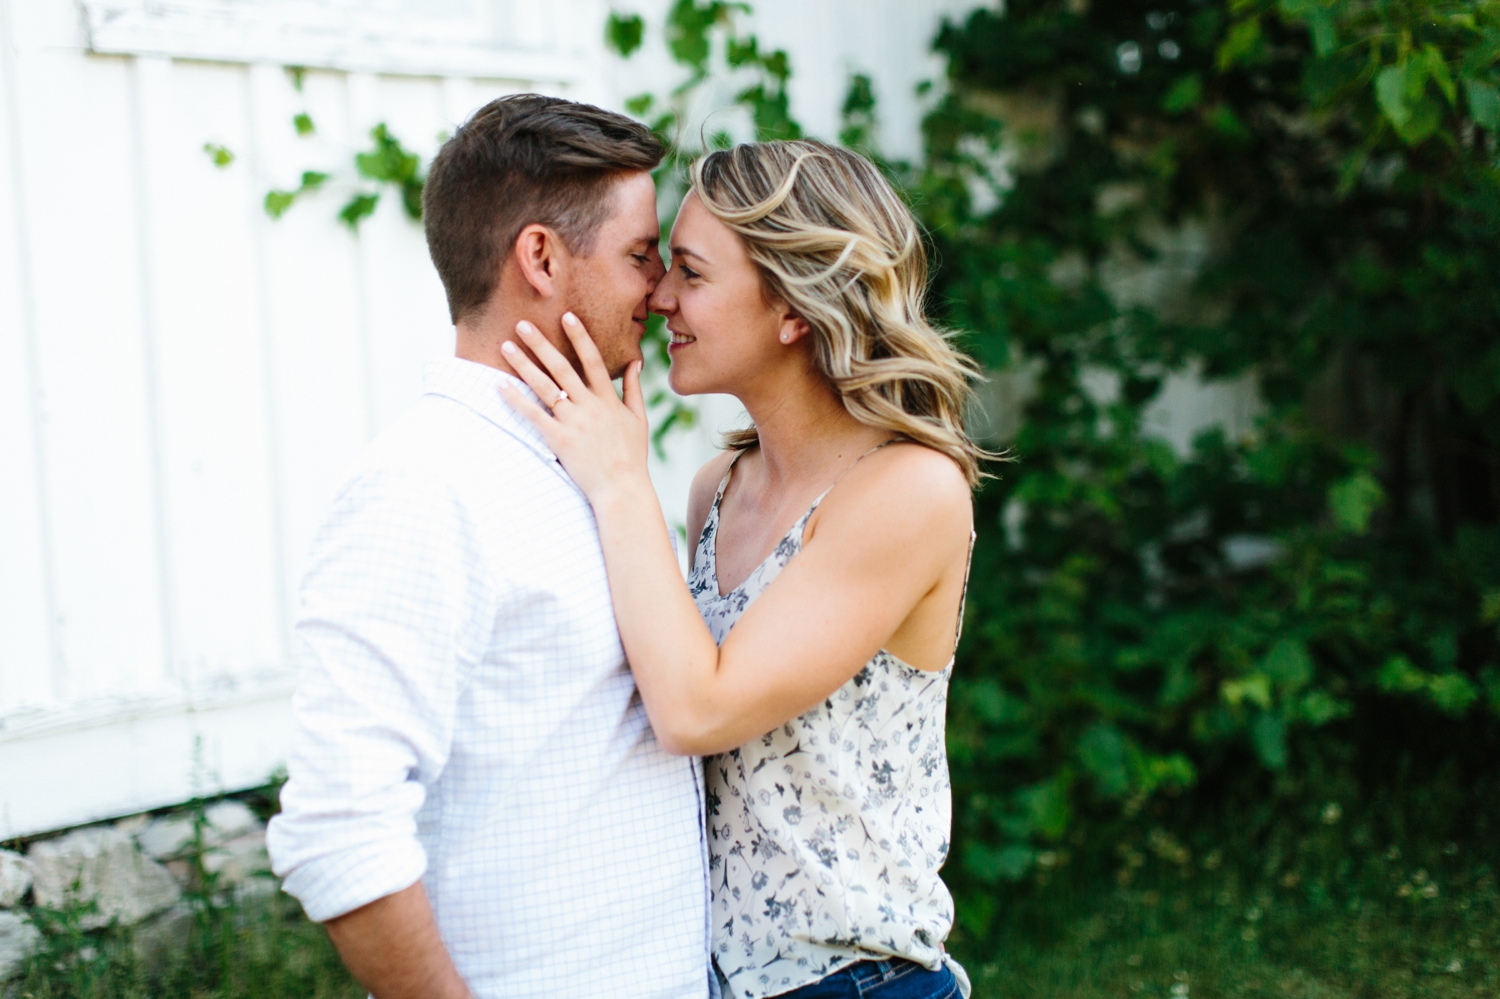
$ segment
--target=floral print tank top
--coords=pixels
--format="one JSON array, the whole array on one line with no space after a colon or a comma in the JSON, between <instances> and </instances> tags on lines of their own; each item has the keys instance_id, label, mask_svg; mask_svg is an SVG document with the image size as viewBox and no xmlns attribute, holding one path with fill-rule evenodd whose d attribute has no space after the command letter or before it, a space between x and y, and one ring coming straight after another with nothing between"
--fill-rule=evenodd
<instances>
[{"instance_id":1,"label":"floral print tank top","mask_svg":"<svg viewBox=\"0 0 1500 999\"><path fill-rule=\"evenodd\" d=\"M904 958L933 970L948 962L968 996L967 977L941 947L953 925L954 901L938 874L950 848L951 802L944 729L947 692L953 662L941 671L920 671L882 650L824 703L736 750L706 759L714 959L729 997L751 999L773 996L807 985L861 960ZM742 585L721 596L717 577L716 540L722 499L733 465L720 484L697 547L688 586L715 640L721 643L743 612L802 548L803 533L826 490Z\"/></svg>"}]
</instances>

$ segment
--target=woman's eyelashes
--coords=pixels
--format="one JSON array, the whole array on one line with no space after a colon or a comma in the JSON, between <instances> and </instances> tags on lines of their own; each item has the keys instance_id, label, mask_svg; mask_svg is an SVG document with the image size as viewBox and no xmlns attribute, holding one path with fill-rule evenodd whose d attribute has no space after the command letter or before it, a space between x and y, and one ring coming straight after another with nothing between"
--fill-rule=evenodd
<instances>
[{"instance_id":1,"label":"woman's eyelashes","mask_svg":"<svg viewBox=\"0 0 1500 999\"><path fill-rule=\"evenodd\" d=\"M685 264L679 262L678 266L685 279L694 279L699 277L700 275Z\"/></svg>"}]
</instances>

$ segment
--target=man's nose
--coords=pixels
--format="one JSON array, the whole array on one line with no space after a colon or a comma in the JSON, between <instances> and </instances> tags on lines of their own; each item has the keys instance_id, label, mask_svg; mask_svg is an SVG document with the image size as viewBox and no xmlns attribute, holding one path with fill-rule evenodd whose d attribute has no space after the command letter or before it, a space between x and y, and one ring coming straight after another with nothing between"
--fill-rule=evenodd
<instances>
[{"instance_id":1,"label":"man's nose","mask_svg":"<svg viewBox=\"0 0 1500 999\"><path fill-rule=\"evenodd\" d=\"M651 254L651 266L646 274L646 297L651 297L666 274L666 264L661 263L661 254Z\"/></svg>"},{"instance_id":2,"label":"man's nose","mask_svg":"<svg viewBox=\"0 0 1500 999\"><path fill-rule=\"evenodd\" d=\"M647 305L650 312L662 315L669 315L675 311L676 305L675 300L669 291L670 281L664 278L655 287L648 297Z\"/></svg>"}]
</instances>

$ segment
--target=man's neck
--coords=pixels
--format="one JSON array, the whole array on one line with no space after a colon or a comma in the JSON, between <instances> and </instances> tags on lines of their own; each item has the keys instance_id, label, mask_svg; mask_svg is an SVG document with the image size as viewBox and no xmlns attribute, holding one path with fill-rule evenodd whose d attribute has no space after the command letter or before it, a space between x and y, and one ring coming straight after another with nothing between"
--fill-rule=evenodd
<instances>
[{"instance_id":1,"label":"man's neck","mask_svg":"<svg viewBox=\"0 0 1500 999\"><path fill-rule=\"evenodd\" d=\"M482 314L460 320L456 325L456 356L462 359L486 365L512 375L517 374L504 356L502 345L507 342L520 343L516 325L523 317L539 327L547 338L555 342L561 334L558 318L543 314L543 308L523 309L503 300L493 302Z\"/></svg>"}]
</instances>

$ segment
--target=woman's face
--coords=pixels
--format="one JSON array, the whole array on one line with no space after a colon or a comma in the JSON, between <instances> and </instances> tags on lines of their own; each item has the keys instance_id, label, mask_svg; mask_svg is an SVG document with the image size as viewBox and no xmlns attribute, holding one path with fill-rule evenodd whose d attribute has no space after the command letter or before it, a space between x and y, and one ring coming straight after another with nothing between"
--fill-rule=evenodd
<instances>
[{"instance_id":1,"label":"woman's face","mask_svg":"<svg viewBox=\"0 0 1500 999\"><path fill-rule=\"evenodd\" d=\"M671 237L671 267L648 301L651 310L665 317L671 336L669 385L680 395L719 393L737 395L785 361L789 352L780 337L798 323L783 307L765 301L760 273L749 258L739 237L704 208L694 193L690 192L681 206Z\"/></svg>"}]
</instances>

